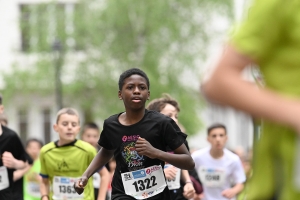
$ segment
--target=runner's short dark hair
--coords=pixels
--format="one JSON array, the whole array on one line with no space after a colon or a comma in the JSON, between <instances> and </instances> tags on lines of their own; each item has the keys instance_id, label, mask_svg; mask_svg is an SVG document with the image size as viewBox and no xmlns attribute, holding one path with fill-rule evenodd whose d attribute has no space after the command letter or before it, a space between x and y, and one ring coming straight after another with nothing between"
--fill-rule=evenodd
<instances>
[{"instance_id":1,"label":"runner's short dark hair","mask_svg":"<svg viewBox=\"0 0 300 200\"><path fill-rule=\"evenodd\" d=\"M226 131L224 132L227 133L226 126L224 124L220 123L215 123L213 124L207 128L207 134L208 136L210 132L214 129L218 128L222 128Z\"/></svg>"},{"instance_id":2,"label":"runner's short dark hair","mask_svg":"<svg viewBox=\"0 0 300 200\"><path fill-rule=\"evenodd\" d=\"M149 79L145 72L140 69L136 68L133 68L129 69L125 71L120 75L118 84L119 88L119 90L121 90L124 83L124 80L132 75L135 75L136 74L141 76L146 79L146 84L147 82L148 91L150 88L150 84Z\"/></svg>"}]
</instances>

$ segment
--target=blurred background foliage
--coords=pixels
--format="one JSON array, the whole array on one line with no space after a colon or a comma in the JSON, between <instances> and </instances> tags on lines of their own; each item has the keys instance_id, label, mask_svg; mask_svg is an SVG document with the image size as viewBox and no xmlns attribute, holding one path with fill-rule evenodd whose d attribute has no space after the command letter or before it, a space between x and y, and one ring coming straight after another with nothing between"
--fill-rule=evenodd
<instances>
[{"instance_id":1,"label":"blurred background foliage","mask_svg":"<svg viewBox=\"0 0 300 200\"><path fill-rule=\"evenodd\" d=\"M2 92L6 99L16 98L16 94L21 95L40 95L45 96L55 93L55 81L58 77L62 82L62 90L63 106L79 105L83 111L86 122L104 118L124 110L122 102L117 98L118 88L117 84L119 76L126 69L136 67L143 69L149 75L150 83L151 99L161 97L161 93L168 93L180 102L181 110L179 120L189 134L197 133L201 127L200 110L202 106L198 89L199 68L207 56L207 49L212 39L218 34L213 27L213 20L217 17L233 20L233 0L191 0L187 1L173 0L154 0L148 1L126 0L119 1L115 0L80 0L73 6L57 3L23 6L20 27L22 34L22 52L31 59L33 64L24 68L17 62L9 73L3 74L5 86ZM61 73L57 74L57 69L61 69ZM53 98L53 107L56 102Z\"/></svg>"}]
</instances>

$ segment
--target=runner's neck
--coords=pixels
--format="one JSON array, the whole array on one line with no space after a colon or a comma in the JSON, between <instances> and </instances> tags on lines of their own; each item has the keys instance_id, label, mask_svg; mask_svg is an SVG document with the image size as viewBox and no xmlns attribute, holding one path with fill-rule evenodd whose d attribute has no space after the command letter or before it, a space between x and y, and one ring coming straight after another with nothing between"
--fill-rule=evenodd
<instances>
[{"instance_id":1,"label":"runner's neck","mask_svg":"<svg viewBox=\"0 0 300 200\"><path fill-rule=\"evenodd\" d=\"M221 150L217 150L212 149L210 150L210 154L214 159L218 159L222 157L223 157L224 153L223 149Z\"/></svg>"}]
</instances>

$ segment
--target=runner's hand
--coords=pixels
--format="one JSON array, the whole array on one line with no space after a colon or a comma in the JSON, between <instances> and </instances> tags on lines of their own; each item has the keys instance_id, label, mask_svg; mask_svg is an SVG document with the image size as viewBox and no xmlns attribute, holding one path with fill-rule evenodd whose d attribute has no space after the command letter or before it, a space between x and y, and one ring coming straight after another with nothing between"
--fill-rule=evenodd
<instances>
[{"instance_id":1,"label":"runner's hand","mask_svg":"<svg viewBox=\"0 0 300 200\"><path fill-rule=\"evenodd\" d=\"M74 184L74 188L75 190L79 195L83 193L84 189L84 188L86 185L88 181L89 180L85 177L81 177L81 178L77 180Z\"/></svg>"},{"instance_id":2,"label":"runner's hand","mask_svg":"<svg viewBox=\"0 0 300 200\"><path fill-rule=\"evenodd\" d=\"M6 151L6 153L5 151L2 155L2 159L3 165L4 166L8 168L16 168L16 164L15 163L16 159L14 157L11 153Z\"/></svg>"},{"instance_id":3,"label":"runner's hand","mask_svg":"<svg viewBox=\"0 0 300 200\"><path fill-rule=\"evenodd\" d=\"M197 194L195 193L193 200L199 200L204 199L204 194L203 193L199 194Z\"/></svg>"},{"instance_id":4,"label":"runner's hand","mask_svg":"<svg viewBox=\"0 0 300 200\"><path fill-rule=\"evenodd\" d=\"M136 150L139 155L144 155L152 159L155 159L157 156L157 149L152 146L148 141L143 138L139 137L137 141L136 142L135 146Z\"/></svg>"},{"instance_id":5,"label":"runner's hand","mask_svg":"<svg viewBox=\"0 0 300 200\"><path fill-rule=\"evenodd\" d=\"M167 180L174 180L176 177L177 168L173 166L168 166L170 167L164 168L164 170L165 176Z\"/></svg>"},{"instance_id":6,"label":"runner's hand","mask_svg":"<svg viewBox=\"0 0 300 200\"><path fill-rule=\"evenodd\" d=\"M183 195L186 199L190 199L194 197L195 191L194 186L193 188L193 183L189 182L190 183L186 183L183 189Z\"/></svg>"},{"instance_id":7,"label":"runner's hand","mask_svg":"<svg viewBox=\"0 0 300 200\"><path fill-rule=\"evenodd\" d=\"M225 189L222 193L223 196L229 199L233 198L236 194L234 190L231 188L229 189Z\"/></svg>"}]
</instances>

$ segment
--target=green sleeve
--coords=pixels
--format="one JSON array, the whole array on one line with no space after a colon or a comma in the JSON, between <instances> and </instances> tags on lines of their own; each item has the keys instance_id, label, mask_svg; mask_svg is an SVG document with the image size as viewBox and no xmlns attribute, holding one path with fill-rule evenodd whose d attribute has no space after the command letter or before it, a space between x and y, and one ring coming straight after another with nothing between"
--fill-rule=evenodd
<instances>
[{"instance_id":1,"label":"green sleeve","mask_svg":"<svg viewBox=\"0 0 300 200\"><path fill-rule=\"evenodd\" d=\"M281 41L281 35L283 31L284 27L287 23L284 18L287 9L286 9L288 2L281 0L254 0L253 4L249 9L245 19L239 27L234 31L230 42L239 52L249 56L257 61L262 61L272 54L272 49L278 45Z\"/></svg>"},{"instance_id":2,"label":"green sleeve","mask_svg":"<svg viewBox=\"0 0 300 200\"><path fill-rule=\"evenodd\" d=\"M48 178L48 172L46 168L45 156L44 151L41 150L40 153L40 157L39 155L40 161L40 166L41 164L40 169L40 175L44 178Z\"/></svg>"}]
</instances>

